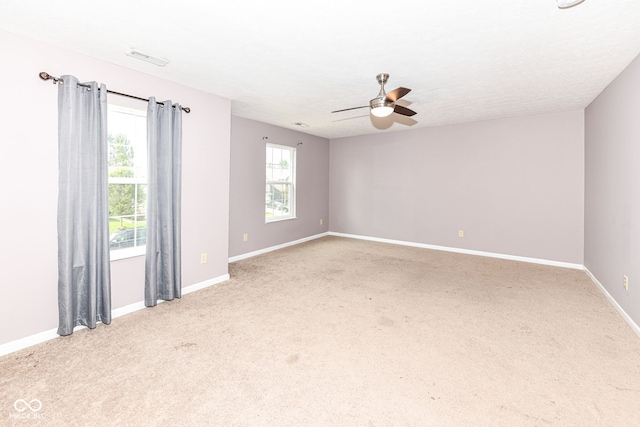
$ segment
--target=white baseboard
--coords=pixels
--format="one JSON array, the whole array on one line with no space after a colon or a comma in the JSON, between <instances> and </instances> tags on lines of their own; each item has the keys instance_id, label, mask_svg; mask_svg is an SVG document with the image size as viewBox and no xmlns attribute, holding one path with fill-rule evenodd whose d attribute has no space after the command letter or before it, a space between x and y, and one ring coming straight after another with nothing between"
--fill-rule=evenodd
<instances>
[{"instance_id":1,"label":"white baseboard","mask_svg":"<svg viewBox=\"0 0 640 427\"><path fill-rule=\"evenodd\" d=\"M182 296L192 292L211 286L218 284L230 279L229 273L215 278L211 279L182 288ZM117 309L112 310L112 318L116 318L142 309L146 308L144 301L140 301ZM165 302L164 300L158 300L158 304Z\"/></svg>"},{"instance_id":2,"label":"white baseboard","mask_svg":"<svg viewBox=\"0 0 640 427\"><path fill-rule=\"evenodd\" d=\"M57 328L55 328L0 345L0 357L52 339L59 338L57 332ZM188 286L182 289L182 296L198 290L224 282L230 278L229 273L221 276ZM143 300L129 305L112 310L112 319L146 308ZM86 329L86 326L76 326L73 331ZM165 302L162 300L158 300L159 303Z\"/></svg>"},{"instance_id":3,"label":"white baseboard","mask_svg":"<svg viewBox=\"0 0 640 427\"><path fill-rule=\"evenodd\" d=\"M209 287L226 281L230 279L230 274L226 274L221 276L188 286L182 289L182 295L183 295Z\"/></svg>"},{"instance_id":4,"label":"white baseboard","mask_svg":"<svg viewBox=\"0 0 640 427\"><path fill-rule=\"evenodd\" d=\"M603 285L599 281L589 270L588 268L584 267L584 270L589 277L592 281L599 289L614 307L620 315L636 334L640 337L640 326L633 321L633 320L609 293Z\"/></svg>"},{"instance_id":5,"label":"white baseboard","mask_svg":"<svg viewBox=\"0 0 640 427\"><path fill-rule=\"evenodd\" d=\"M526 257L471 250L434 245L411 242L388 239L370 237L343 233L329 232L328 235L343 237L372 241L429 249L473 255L510 260L567 268L574 269L583 270L584 266L580 264L569 263L549 260Z\"/></svg>"},{"instance_id":6,"label":"white baseboard","mask_svg":"<svg viewBox=\"0 0 640 427\"><path fill-rule=\"evenodd\" d=\"M249 258L266 253L277 250L287 247L295 245L327 236L331 233L328 232L323 233L307 237L301 239L270 247L252 252L232 257L229 258L228 262L230 263Z\"/></svg>"},{"instance_id":7,"label":"white baseboard","mask_svg":"<svg viewBox=\"0 0 640 427\"><path fill-rule=\"evenodd\" d=\"M0 357L28 347L53 339L58 338L57 329L51 329L26 337L10 342L0 345Z\"/></svg>"}]
</instances>

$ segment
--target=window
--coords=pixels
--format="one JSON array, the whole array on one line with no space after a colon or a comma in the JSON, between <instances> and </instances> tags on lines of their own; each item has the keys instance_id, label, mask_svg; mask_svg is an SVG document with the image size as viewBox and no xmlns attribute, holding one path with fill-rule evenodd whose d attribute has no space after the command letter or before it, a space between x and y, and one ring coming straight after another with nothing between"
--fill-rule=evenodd
<instances>
[{"instance_id":1,"label":"window","mask_svg":"<svg viewBox=\"0 0 640 427\"><path fill-rule=\"evenodd\" d=\"M144 254L146 242L146 193L147 171L146 111L136 110L109 105L108 114L108 138L109 156L108 160L109 218L110 247L112 259L117 259Z\"/></svg>"},{"instance_id":2,"label":"window","mask_svg":"<svg viewBox=\"0 0 640 427\"><path fill-rule=\"evenodd\" d=\"M296 149L292 147L270 144L266 144L266 181L265 204L265 218L266 222L292 218L295 218L295 167Z\"/></svg>"}]
</instances>

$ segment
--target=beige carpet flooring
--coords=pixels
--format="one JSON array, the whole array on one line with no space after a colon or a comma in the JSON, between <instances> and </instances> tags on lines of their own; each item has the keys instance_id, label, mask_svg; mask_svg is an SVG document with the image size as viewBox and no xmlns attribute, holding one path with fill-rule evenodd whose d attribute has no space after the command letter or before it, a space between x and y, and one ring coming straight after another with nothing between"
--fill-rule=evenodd
<instances>
[{"instance_id":1,"label":"beige carpet flooring","mask_svg":"<svg viewBox=\"0 0 640 427\"><path fill-rule=\"evenodd\" d=\"M640 426L640 340L582 271L334 237L328 237L231 264L229 281L114 320L111 325L80 331L0 358L0 425L59 426L365 426ZM17 400L41 401L41 410L34 413Z\"/></svg>"}]
</instances>

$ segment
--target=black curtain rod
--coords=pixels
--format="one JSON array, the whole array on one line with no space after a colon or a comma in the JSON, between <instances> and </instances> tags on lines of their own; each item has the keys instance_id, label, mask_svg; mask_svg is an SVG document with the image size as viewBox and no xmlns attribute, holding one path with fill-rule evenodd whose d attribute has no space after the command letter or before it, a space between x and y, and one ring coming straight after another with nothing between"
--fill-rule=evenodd
<instances>
[{"instance_id":1,"label":"black curtain rod","mask_svg":"<svg viewBox=\"0 0 640 427\"><path fill-rule=\"evenodd\" d=\"M56 84L63 79L56 77L52 76L45 72L39 73L39 77L43 80L47 81L48 80L53 80L53 83ZM110 90L107 90L107 92L113 94L126 97L143 101L148 102L148 99L143 98L131 95ZM187 113L190 113L190 107L181 107L181 109ZM90 86L79 83L77 84L84 87L88 87ZM161 105L165 104L161 102L156 102Z\"/></svg>"}]
</instances>

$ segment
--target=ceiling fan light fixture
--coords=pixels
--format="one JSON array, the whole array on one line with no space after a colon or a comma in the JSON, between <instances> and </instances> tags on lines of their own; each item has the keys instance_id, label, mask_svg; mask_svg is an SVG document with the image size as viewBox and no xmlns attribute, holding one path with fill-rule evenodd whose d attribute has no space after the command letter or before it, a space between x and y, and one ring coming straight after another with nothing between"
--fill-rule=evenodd
<instances>
[{"instance_id":1,"label":"ceiling fan light fixture","mask_svg":"<svg viewBox=\"0 0 640 427\"><path fill-rule=\"evenodd\" d=\"M579 4L583 2L585 0L556 0L557 2L558 8L563 9L565 9L570 8Z\"/></svg>"},{"instance_id":2,"label":"ceiling fan light fixture","mask_svg":"<svg viewBox=\"0 0 640 427\"><path fill-rule=\"evenodd\" d=\"M371 112L374 116L379 117L386 117L393 113L394 108L390 107L382 106L383 107L378 107L371 109Z\"/></svg>"},{"instance_id":3,"label":"ceiling fan light fixture","mask_svg":"<svg viewBox=\"0 0 640 427\"><path fill-rule=\"evenodd\" d=\"M370 110L373 115L377 117L386 117L390 115L394 112L394 103L389 101L384 98L375 98L370 101Z\"/></svg>"}]
</instances>

